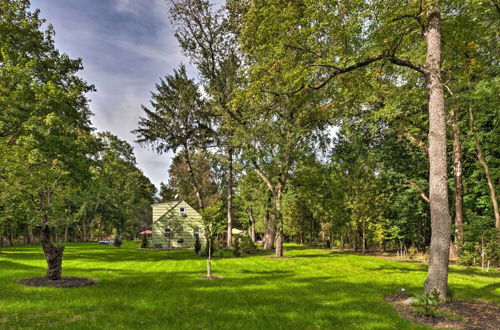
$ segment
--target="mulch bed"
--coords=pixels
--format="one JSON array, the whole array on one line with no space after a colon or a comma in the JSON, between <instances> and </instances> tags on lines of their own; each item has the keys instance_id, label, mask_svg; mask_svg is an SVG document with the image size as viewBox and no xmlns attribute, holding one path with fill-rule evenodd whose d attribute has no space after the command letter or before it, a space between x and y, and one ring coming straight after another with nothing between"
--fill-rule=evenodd
<instances>
[{"instance_id":1,"label":"mulch bed","mask_svg":"<svg viewBox=\"0 0 500 330\"><path fill-rule=\"evenodd\" d=\"M400 316L412 322L436 328L474 329L500 329L500 306L488 303L480 302L471 302L456 300L443 304L440 308L444 315L430 316L420 315L415 312L413 307L406 301L411 297L405 294L395 294L384 297L398 312Z\"/></svg>"},{"instance_id":2,"label":"mulch bed","mask_svg":"<svg viewBox=\"0 0 500 330\"><path fill-rule=\"evenodd\" d=\"M95 285L98 283L95 281L87 278L73 277L62 277L58 280L51 280L44 277L37 277L33 278L19 280L18 283L29 286L40 287L44 287L67 288L71 288L89 286Z\"/></svg>"}]
</instances>

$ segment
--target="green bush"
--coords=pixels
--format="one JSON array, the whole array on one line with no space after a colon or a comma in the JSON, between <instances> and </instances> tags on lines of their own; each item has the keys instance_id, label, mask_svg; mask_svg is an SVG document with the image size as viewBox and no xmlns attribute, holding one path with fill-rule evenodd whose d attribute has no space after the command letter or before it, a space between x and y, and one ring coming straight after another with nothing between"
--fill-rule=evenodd
<instances>
[{"instance_id":1,"label":"green bush","mask_svg":"<svg viewBox=\"0 0 500 330\"><path fill-rule=\"evenodd\" d=\"M431 294L425 293L417 295L411 299L412 301L412 306L414 306L417 313L418 314L429 316L436 316L439 312L439 307L442 303L442 299L440 298L440 294L435 289Z\"/></svg>"},{"instance_id":2,"label":"green bush","mask_svg":"<svg viewBox=\"0 0 500 330\"><path fill-rule=\"evenodd\" d=\"M411 247L408 249L408 253L409 259L414 259L417 253L417 249L415 247Z\"/></svg>"},{"instance_id":3,"label":"green bush","mask_svg":"<svg viewBox=\"0 0 500 330\"><path fill-rule=\"evenodd\" d=\"M257 251L257 247L254 242L253 243L251 239L249 236L245 235L242 237L241 248L241 249L244 253L249 254L254 252Z\"/></svg>"},{"instance_id":4,"label":"green bush","mask_svg":"<svg viewBox=\"0 0 500 330\"><path fill-rule=\"evenodd\" d=\"M202 248L200 240L198 234L195 238L194 249L196 255L199 255L201 248Z\"/></svg>"},{"instance_id":5,"label":"green bush","mask_svg":"<svg viewBox=\"0 0 500 330\"><path fill-rule=\"evenodd\" d=\"M481 266L482 260L484 260L484 265L486 268L489 261L491 267L500 266L500 241L498 238L500 234L498 230L491 226L489 219L484 219L481 217L477 217L470 220L476 225L466 224L464 226L464 241L459 246L459 261L462 265L473 266Z\"/></svg>"},{"instance_id":6,"label":"green bush","mask_svg":"<svg viewBox=\"0 0 500 330\"><path fill-rule=\"evenodd\" d=\"M144 234L142 239L141 248L148 248L149 244L148 237L147 239L147 234Z\"/></svg>"},{"instance_id":7,"label":"green bush","mask_svg":"<svg viewBox=\"0 0 500 330\"><path fill-rule=\"evenodd\" d=\"M116 235L114 240L113 245L118 248L123 244L123 242L120 237L121 236Z\"/></svg>"},{"instance_id":8,"label":"green bush","mask_svg":"<svg viewBox=\"0 0 500 330\"><path fill-rule=\"evenodd\" d=\"M237 234L233 239L233 249L232 247L233 254L235 257L239 257L241 254L240 242L240 238Z\"/></svg>"}]
</instances>

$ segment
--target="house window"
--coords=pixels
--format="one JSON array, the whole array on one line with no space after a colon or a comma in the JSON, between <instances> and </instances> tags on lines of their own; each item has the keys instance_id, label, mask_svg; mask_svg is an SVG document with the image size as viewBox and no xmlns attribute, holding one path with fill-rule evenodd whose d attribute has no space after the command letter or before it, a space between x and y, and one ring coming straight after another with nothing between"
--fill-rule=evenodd
<instances>
[{"instance_id":1,"label":"house window","mask_svg":"<svg viewBox=\"0 0 500 330\"><path fill-rule=\"evenodd\" d=\"M180 216L186 217L184 216L186 216L185 209L184 207L181 207L179 211Z\"/></svg>"},{"instance_id":2,"label":"house window","mask_svg":"<svg viewBox=\"0 0 500 330\"><path fill-rule=\"evenodd\" d=\"M193 237L196 239L199 239L200 235L198 231L194 231L193 233Z\"/></svg>"}]
</instances>

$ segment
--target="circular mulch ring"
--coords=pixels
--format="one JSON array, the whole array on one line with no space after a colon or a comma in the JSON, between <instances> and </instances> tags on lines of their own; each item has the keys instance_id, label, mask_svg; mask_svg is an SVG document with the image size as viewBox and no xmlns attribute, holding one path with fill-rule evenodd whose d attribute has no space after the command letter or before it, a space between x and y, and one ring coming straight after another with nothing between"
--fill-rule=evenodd
<instances>
[{"instance_id":1,"label":"circular mulch ring","mask_svg":"<svg viewBox=\"0 0 500 330\"><path fill-rule=\"evenodd\" d=\"M385 299L396 309L400 316L412 322L436 328L474 329L489 329L493 330L500 329L500 307L494 304L482 302L471 302L459 300L455 300L443 304L440 308L441 311L447 313L447 315L426 316L415 313L413 306L408 301L409 295L403 294L386 295Z\"/></svg>"},{"instance_id":2,"label":"circular mulch ring","mask_svg":"<svg viewBox=\"0 0 500 330\"><path fill-rule=\"evenodd\" d=\"M202 279L211 280L216 280L221 278L221 277L213 275L211 276L205 276L207 275L201 277Z\"/></svg>"},{"instance_id":3,"label":"circular mulch ring","mask_svg":"<svg viewBox=\"0 0 500 330\"><path fill-rule=\"evenodd\" d=\"M62 277L58 280L51 280L44 277L34 277L36 278L23 279L18 281L19 284L28 285L26 286L43 287L68 288L82 287L87 286L92 286L97 284L97 282L93 280L87 278L73 277Z\"/></svg>"}]
</instances>

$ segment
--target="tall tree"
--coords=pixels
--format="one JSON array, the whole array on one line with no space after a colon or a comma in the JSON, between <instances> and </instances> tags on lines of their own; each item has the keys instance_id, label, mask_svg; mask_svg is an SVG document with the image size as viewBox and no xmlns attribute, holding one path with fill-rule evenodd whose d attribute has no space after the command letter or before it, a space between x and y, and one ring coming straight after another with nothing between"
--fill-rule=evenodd
<instances>
[{"instance_id":1,"label":"tall tree","mask_svg":"<svg viewBox=\"0 0 500 330\"><path fill-rule=\"evenodd\" d=\"M192 152L190 156L192 163L194 177L203 200L203 205L209 205L220 199L218 188L213 176L213 172L207 154L202 151L195 152ZM190 183L190 176L188 167L183 154L173 157L169 170L169 186L179 195L179 199L185 200L187 202L192 205L196 205L197 201L196 194Z\"/></svg>"},{"instance_id":2,"label":"tall tree","mask_svg":"<svg viewBox=\"0 0 500 330\"><path fill-rule=\"evenodd\" d=\"M441 11L438 0L427 1L402 3L397 1L385 2L352 1L344 2L319 1L315 2L301 1L294 3L268 3L254 1L244 19L245 23L243 38L245 49L256 56L253 72L258 74L258 83L266 89L283 95L300 93L308 89L317 90L326 88L330 92L341 92L342 76L350 72L369 72L374 63L392 64L412 70L423 78L428 97L429 133L429 194L432 229L431 254L428 276L424 284L426 292L438 291L443 299L447 292L449 238L451 219L448 207L446 117L444 103L443 86L441 81L442 57ZM273 84L276 72L287 72L289 83ZM325 94L325 101L334 98L335 94ZM397 77L399 72L394 69L393 74ZM351 82L355 76L350 74ZM448 16L454 14L447 11ZM264 72L269 74L266 79Z\"/></svg>"},{"instance_id":3,"label":"tall tree","mask_svg":"<svg viewBox=\"0 0 500 330\"><path fill-rule=\"evenodd\" d=\"M156 87L156 92L152 92L151 110L144 106L142 108L147 117L140 117L139 128L133 132L139 137L138 142L152 145L159 154L180 149L188 169L190 184L195 194L199 210L203 210L205 204L194 172L191 155L191 151L202 146L208 136L209 130L209 123L206 118L202 100L196 84L187 77L185 66L181 65L179 69L175 70L173 75L167 75Z\"/></svg>"},{"instance_id":4,"label":"tall tree","mask_svg":"<svg viewBox=\"0 0 500 330\"><path fill-rule=\"evenodd\" d=\"M40 226L41 242L48 266L46 277L54 280L61 279L63 246L54 246L51 236L53 230L64 217L64 201L74 185L79 185L89 177L89 168L91 161L86 155L93 152L87 143L90 138L90 114L85 93L94 89L76 75L82 68L81 59L70 59L67 55L59 53L54 45L52 25L42 30L45 21L39 17L39 11L29 12L30 2L25 0L2 0L0 4L1 17L0 22L0 106L2 110L0 117L0 154L8 156L5 160L2 156L2 192L18 196L30 213L31 224Z\"/></svg>"},{"instance_id":5,"label":"tall tree","mask_svg":"<svg viewBox=\"0 0 500 330\"><path fill-rule=\"evenodd\" d=\"M208 97L209 106L216 121L217 132L216 136L217 145L225 151L226 159L227 207L227 226L228 238L227 243L228 247L232 247L232 229L234 218L233 201L234 171L233 167L234 157L237 152L237 146L232 139L235 127L240 119L238 113L234 113L230 108L231 95L240 82L238 74L240 62L236 39L231 23L227 16L227 11L223 8L216 10L209 0L169 0L171 4L170 11L170 16L176 28L176 36L184 53L198 69L204 89Z\"/></svg>"}]
</instances>

